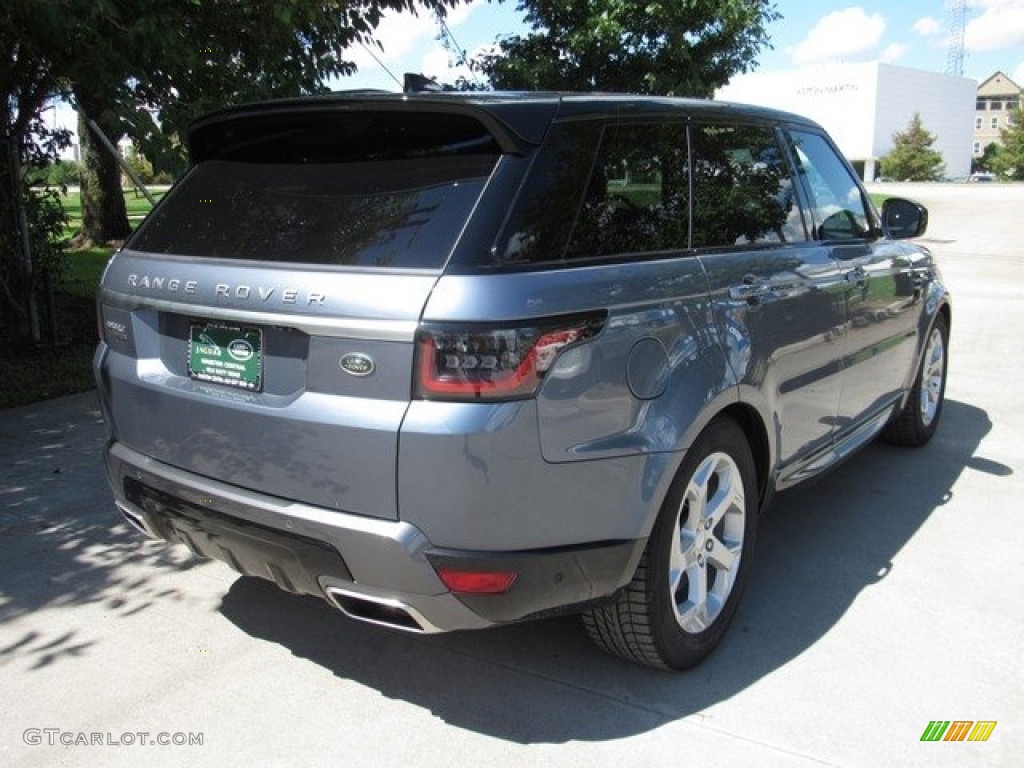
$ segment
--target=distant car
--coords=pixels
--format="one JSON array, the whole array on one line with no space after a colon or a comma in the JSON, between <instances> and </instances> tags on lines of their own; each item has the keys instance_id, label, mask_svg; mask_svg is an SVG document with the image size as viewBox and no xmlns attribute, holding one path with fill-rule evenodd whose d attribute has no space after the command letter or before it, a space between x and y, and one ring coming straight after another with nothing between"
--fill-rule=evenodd
<instances>
[{"instance_id":1,"label":"distant car","mask_svg":"<svg viewBox=\"0 0 1024 768\"><path fill-rule=\"evenodd\" d=\"M968 177L967 181L973 183L981 182L981 183L994 181L994 174L983 172L978 173L973 173Z\"/></svg>"},{"instance_id":2,"label":"distant car","mask_svg":"<svg viewBox=\"0 0 1024 768\"><path fill-rule=\"evenodd\" d=\"M641 664L678 669L699 663L723 637L751 569L758 521L774 492L820 474L878 435L898 444L922 445L936 432L943 406L951 306L931 253L908 240L925 232L927 211L909 199L889 198L878 214L850 166L820 126L796 115L723 103L631 96L493 94L331 96L239 107L201 118L187 134L192 166L107 266L98 295L102 336L94 366L109 437L105 461L118 508L132 526L295 592L323 596L352 618L418 633L477 628L576 611L599 646Z\"/></svg>"}]
</instances>

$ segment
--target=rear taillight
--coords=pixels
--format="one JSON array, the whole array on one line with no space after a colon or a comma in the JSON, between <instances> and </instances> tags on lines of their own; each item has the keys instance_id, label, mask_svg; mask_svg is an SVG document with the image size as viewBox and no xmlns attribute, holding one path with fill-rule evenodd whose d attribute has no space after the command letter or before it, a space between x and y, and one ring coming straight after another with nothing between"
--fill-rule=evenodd
<instances>
[{"instance_id":1,"label":"rear taillight","mask_svg":"<svg viewBox=\"0 0 1024 768\"><path fill-rule=\"evenodd\" d=\"M524 326L497 328L493 326L436 324L421 327L417 335L417 358L414 396L420 399L453 400L497 400L522 398L532 396L560 353L566 348L592 337L600 330L604 316L576 316Z\"/></svg>"}]
</instances>

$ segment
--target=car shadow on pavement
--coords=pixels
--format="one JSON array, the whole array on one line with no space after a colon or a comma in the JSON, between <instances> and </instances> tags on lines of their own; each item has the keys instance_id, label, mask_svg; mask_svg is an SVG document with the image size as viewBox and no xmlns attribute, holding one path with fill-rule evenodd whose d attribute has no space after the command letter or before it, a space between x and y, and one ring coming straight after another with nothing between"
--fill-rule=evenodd
<instances>
[{"instance_id":1,"label":"car shadow on pavement","mask_svg":"<svg viewBox=\"0 0 1024 768\"><path fill-rule=\"evenodd\" d=\"M246 633L277 644L341 677L427 710L449 724L515 743L553 743L612 740L643 732L700 712L738 693L795 659L829 632L864 591L883 586L901 550L927 520L947 503L964 468L1006 478L1012 471L975 453L992 426L985 411L961 402L946 401L942 428L930 444L916 451L875 444L820 480L777 497L763 525L749 585L732 627L718 650L698 668L678 675L646 669L603 654L590 644L576 618L565 617L482 631L430 636L409 634L354 622L333 611L323 600L288 595L259 579L239 578L222 600L221 613Z\"/></svg>"},{"instance_id":2,"label":"car shadow on pavement","mask_svg":"<svg viewBox=\"0 0 1024 768\"><path fill-rule=\"evenodd\" d=\"M47 610L93 605L102 607L113 619L135 615L168 600L181 599L181 589L159 586L157 576L168 571L182 572L205 565L182 549L145 539L118 518L104 476L102 450L106 439L95 393L85 393L1 412L0 421L0 625L5 631L0 647L0 666L21 659L31 669L42 669L67 658L86 656L103 638L95 627L59 626L38 619ZM10 629L19 620L19 630Z\"/></svg>"}]
</instances>

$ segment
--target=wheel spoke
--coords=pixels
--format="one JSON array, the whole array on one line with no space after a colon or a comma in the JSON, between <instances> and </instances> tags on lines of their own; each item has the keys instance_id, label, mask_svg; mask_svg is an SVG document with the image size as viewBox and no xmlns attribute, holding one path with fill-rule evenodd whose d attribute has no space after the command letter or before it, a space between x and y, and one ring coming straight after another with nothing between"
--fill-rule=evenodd
<instances>
[{"instance_id":1,"label":"wheel spoke","mask_svg":"<svg viewBox=\"0 0 1024 768\"><path fill-rule=\"evenodd\" d=\"M696 633L705 630L710 622L707 607L707 572L705 567L699 566L689 570L687 574L689 583L688 596L686 600L677 606L677 617L682 627L688 631Z\"/></svg>"},{"instance_id":2,"label":"wheel spoke","mask_svg":"<svg viewBox=\"0 0 1024 768\"><path fill-rule=\"evenodd\" d=\"M670 566L669 582L670 590L673 595L677 594L684 577L689 577L691 571L697 566L697 554L693 532L681 529L678 541L678 546L674 547L670 554Z\"/></svg>"},{"instance_id":3,"label":"wheel spoke","mask_svg":"<svg viewBox=\"0 0 1024 768\"><path fill-rule=\"evenodd\" d=\"M730 471L721 473L720 485L714 497L707 502L707 516L711 521L711 529L715 528L727 514L742 512L744 503L744 496L741 478Z\"/></svg>"},{"instance_id":4,"label":"wheel spoke","mask_svg":"<svg viewBox=\"0 0 1024 768\"><path fill-rule=\"evenodd\" d=\"M732 572L738 564L740 549L741 545L737 543L734 547L727 546L716 538L712 540L712 547L708 554L708 560L717 568L721 571Z\"/></svg>"},{"instance_id":5,"label":"wheel spoke","mask_svg":"<svg viewBox=\"0 0 1024 768\"><path fill-rule=\"evenodd\" d=\"M942 334L938 329L934 329L930 335L921 376L919 399L920 416L926 426L930 424L935 416L941 403L943 378L945 366L945 347Z\"/></svg>"}]
</instances>

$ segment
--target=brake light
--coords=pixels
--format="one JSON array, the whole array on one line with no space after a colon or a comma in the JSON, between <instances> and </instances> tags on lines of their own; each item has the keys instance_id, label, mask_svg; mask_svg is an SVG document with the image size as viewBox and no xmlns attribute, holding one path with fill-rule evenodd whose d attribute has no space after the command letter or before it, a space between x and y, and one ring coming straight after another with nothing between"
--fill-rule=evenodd
<instances>
[{"instance_id":1,"label":"brake light","mask_svg":"<svg viewBox=\"0 0 1024 768\"><path fill-rule=\"evenodd\" d=\"M563 349L593 336L600 330L602 318L592 317L578 317L526 327L496 329L464 326L425 326L418 331L415 397L422 399L462 400L487 399L492 400L525 398L533 395Z\"/></svg>"}]
</instances>

